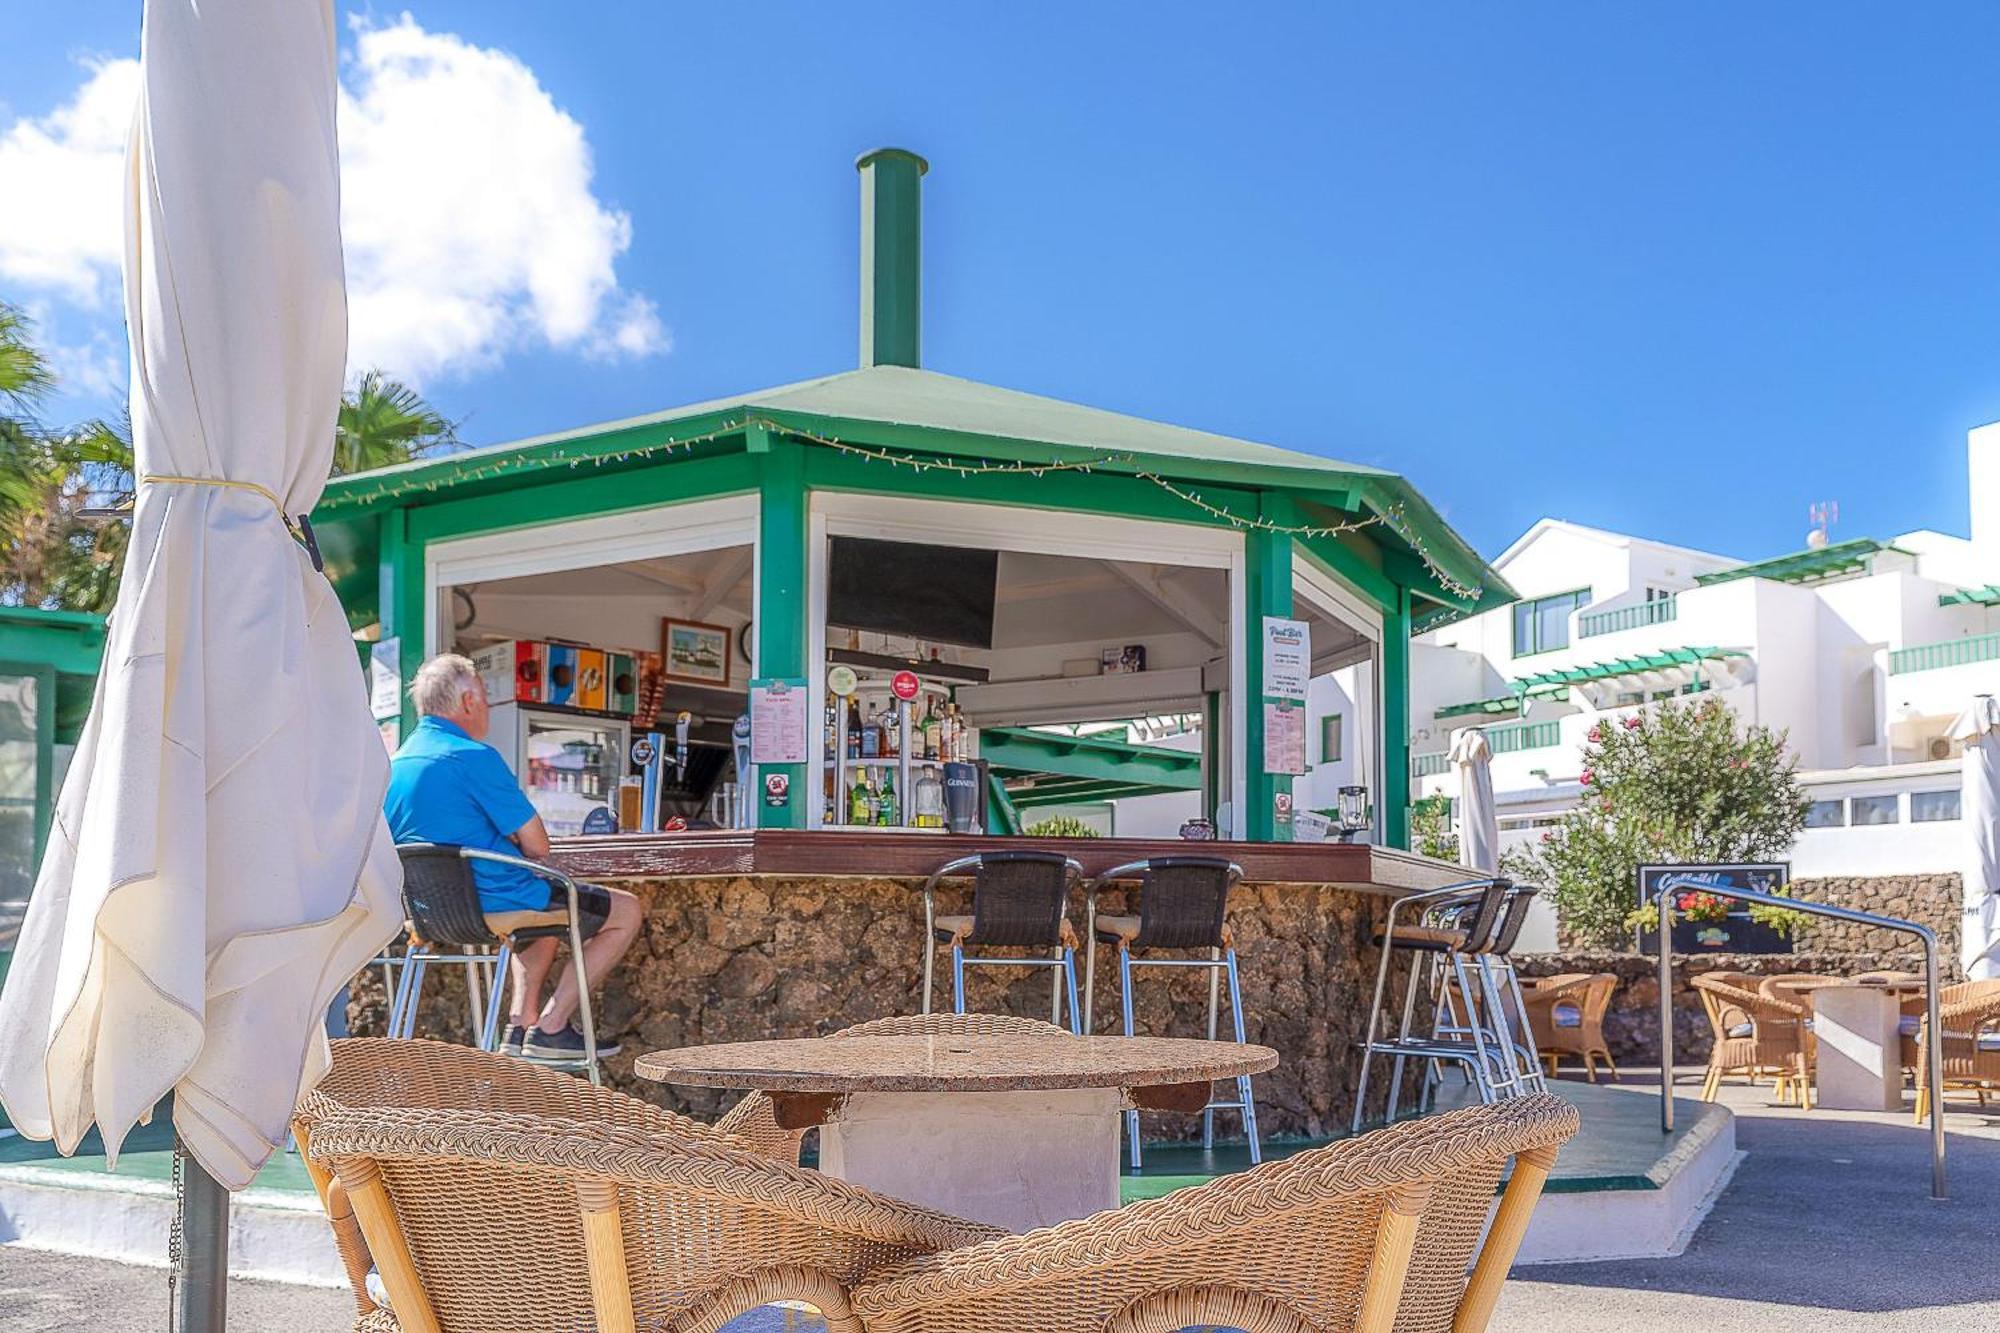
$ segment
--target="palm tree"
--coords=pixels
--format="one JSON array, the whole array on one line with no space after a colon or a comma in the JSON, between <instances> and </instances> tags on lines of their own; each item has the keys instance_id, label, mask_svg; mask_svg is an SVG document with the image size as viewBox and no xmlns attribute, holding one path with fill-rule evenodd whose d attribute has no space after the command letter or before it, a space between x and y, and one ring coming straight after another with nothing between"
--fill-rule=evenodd
<instances>
[{"instance_id":1,"label":"palm tree","mask_svg":"<svg viewBox=\"0 0 2000 1333\"><path fill-rule=\"evenodd\" d=\"M130 418L92 421L63 433L45 428L36 411L55 384L55 375L34 343L31 322L16 308L0 301L0 604L94 611L107 611L115 597L129 529L124 523L104 520L103 512L129 504L134 488ZM457 447L456 426L410 387L377 371L368 371L343 398L336 422L333 472L340 474L387 466Z\"/></svg>"},{"instance_id":2,"label":"palm tree","mask_svg":"<svg viewBox=\"0 0 2000 1333\"><path fill-rule=\"evenodd\" d=\"M456 424L442 415L414 389L374 369L361 374L350 392L344 396L336 424L333 472L338 475L385 467L457 447Z\"/></svg>"}]
</instances>

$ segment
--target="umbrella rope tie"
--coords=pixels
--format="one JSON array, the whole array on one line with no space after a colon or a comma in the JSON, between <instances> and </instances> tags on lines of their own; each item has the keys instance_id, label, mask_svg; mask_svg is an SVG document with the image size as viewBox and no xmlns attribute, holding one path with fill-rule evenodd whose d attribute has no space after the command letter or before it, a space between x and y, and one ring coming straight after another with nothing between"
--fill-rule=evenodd
<instances>
[{"instance_id":1,"label":"umbrella rope tie","mask_svg":"<svg viewBox=\"0 0 2000 1333\"><path fill-rule=\"evenodd\" d=\"M268 500L289 532L307 551L311 557L316 571L324 572L323 560L309 521L304 515L293 516L287 513L279 496L268 488L258 483L231 479L162 474L145 474L139 479L146 484L171 484L205 486L243 490L259 495Z\"/></svg>"}]
</instances>

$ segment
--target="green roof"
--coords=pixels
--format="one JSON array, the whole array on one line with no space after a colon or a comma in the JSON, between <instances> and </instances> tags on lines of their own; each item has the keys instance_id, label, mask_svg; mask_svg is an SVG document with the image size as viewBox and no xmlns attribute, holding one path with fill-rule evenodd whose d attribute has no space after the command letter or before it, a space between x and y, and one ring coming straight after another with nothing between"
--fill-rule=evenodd
<instances>
[{"instance_id":1,"label":"green roof","mask_svg":"<svg viewBox=\"0 0 2000 1333\"><path fill-rule=\"evenodd\" d=\"M328 484L314 518L335 519L354 509L455 498L471 489L512 489L545 470L574 468L581 462L660 454L678 442L715 439L754 419L801 434L809 445L829 440L904 453L1087 464L1096 471L1188 483L1227 483L1300 492L1336 510L1396 515L1389 527L1404 544L1427 553L1453 581L1480 589L1476 610L1513 601L1513 591L1404 478L1381 469L1172 425L903 366L876 366L655 413L335 478Z\"/></svg>"},{"instance_id":2,"label":"green roof","mask_svg":"<svg viewBox=\"0 0 2000 1333\"><path fill-rule=\"evenodd\" d=\"M1747 578L1759 578L1792 583L1808 582L1871 569L1874 556L1886 552L1908 554L1892 544L1866 538L1860 538L1816 548L1809 548L1782 556L1696 576L1697 584L1706 586Z\"/></svg>"},{"instance_id":3,"label":"green roof","mask_svg":"<svg viewBox=\"0 0 2000 1333\"><path fill-rule=\"evenodd\" d=\"M1974 605L1989 606L2000 605L2000 585L1989 584L1982 587L1960 589L1940 595L1938 601L1940 606L1961 605Z\"/></svg>"},{"instance_id":4,"label":"green roof","mask_svg":"<svg viewBox=\"0 0 2000 1333\"><path fill-rule=\"evenodd\" d=\"M1515 680L1514 685L1517 691L1533 692L1548 687L1561 687L1719 660L1744 657L1748 654L1740 650L1711 647L1684 647L1543 673Z\"/></svg>"}]
</instances>

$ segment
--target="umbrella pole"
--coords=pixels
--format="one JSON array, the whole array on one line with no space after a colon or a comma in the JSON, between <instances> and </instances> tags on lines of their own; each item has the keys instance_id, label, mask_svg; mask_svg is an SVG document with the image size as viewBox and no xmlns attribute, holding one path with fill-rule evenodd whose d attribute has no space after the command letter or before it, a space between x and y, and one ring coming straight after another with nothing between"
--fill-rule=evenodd
<instances>
[{"instance_id":1,"label":"umbrella pole","mask_svg":"<svg viewBox=\"0 0 2000 1333\"><path fill-rule=\"evenodd\" d=\"M171 1246L171 1333L224 1333L226 1323L229 1192L176 1140L174 1165L177 1187L177 1211Z\"/></svg>"}]
</instances>

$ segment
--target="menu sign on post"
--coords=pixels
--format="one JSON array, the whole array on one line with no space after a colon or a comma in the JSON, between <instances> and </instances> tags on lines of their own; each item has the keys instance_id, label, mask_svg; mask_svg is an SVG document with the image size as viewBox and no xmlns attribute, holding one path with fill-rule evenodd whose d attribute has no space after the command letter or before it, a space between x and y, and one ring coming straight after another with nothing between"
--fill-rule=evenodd
<instances>
[{"instance_id":1,"label":"menu sign on post","mask_svg":"<svg viewBox=\"0 0 2000 1333\"><path fill-rule=\"evenodd\" d=\"M802 764L808 760L808 688L805 680L769 679L752 681L750 687L750 758L753 765Z\"/></svg>"},{"instance_id":2,"label":"menu sign on post","mask_svg":"<svg viewBox=\"0 0 2000 1333\"><path fill-rule=\"evenodd\" d=\"M1306 701L1311 673L1310 625L1303 621L1267 616L1263 618L1264 646L1263 694L1267 697L1302 702Z\"/></svg>"},{"instance_id":3,"label":"menu sign on post","mask_svg":"<svg viewBox=\"0 0 2000 1333\"><path fill-rule=\"evenodd\" d=\"M392 636L370 645L369 677L370 681L371 713L378 720L399 718L402 704L400 638Z\"/></svg>"}]
</instances>

